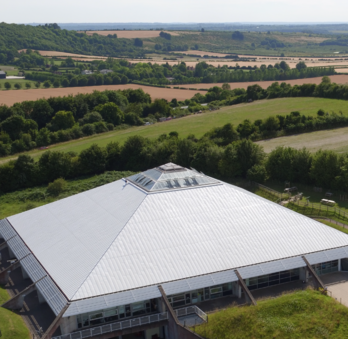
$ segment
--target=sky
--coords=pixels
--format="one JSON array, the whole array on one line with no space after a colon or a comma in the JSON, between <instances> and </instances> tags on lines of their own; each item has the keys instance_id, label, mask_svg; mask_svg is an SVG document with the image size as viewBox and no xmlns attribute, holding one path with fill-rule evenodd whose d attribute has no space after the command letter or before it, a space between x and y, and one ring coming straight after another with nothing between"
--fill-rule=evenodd
<instances>
[{"instance_id":1,"label":"sky","mask_svg":"<svg viewBox=\"0 0 348 339\"><path fill-rule=\"evenodd\" d=\"M56 1L48 0L17 0L15 1L2 1L0 16L0 22L13 23L87 23L126 22L160 22L164 23L177 22L195 22L199 23L210 22L347 22L348 1L344 0L226 0L209 1L205 0L119 0L62 0Z\"/></svg>"}]
</instances>

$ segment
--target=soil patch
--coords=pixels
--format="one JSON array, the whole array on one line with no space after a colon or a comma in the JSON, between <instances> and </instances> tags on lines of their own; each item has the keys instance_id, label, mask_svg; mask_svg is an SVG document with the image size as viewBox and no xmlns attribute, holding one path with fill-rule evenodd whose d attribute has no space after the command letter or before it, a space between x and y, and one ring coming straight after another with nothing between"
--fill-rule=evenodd
<instances>
[{"instance_id":1,"label":"soil patch","mask_svg":"<svg viewBox=\"0 0 348 339\"><path fill-rule=\"evenodd\" d=\"M257 81L255 82L236 82L230 83L231 89L242 88L247 89L248 86L256 84L260 86L265 89L276 81ZM289 80L283 81L284 82L292 85L292 86L296 85L309 84L315 84L317 85L321 83L322 77L318 77L314 78L309 78L303 79ZM208 89L212 87L217 86L221 87L223 83L199 83L201 84L178 85L177 86L185 88ZM332 82L339 84L348 84L348 75L334 75L329 77ZM279 81L280 84L282 81ZM347 70L348 73L348 69Z\"/></svg>"},{"instance_id":2,"label":"soil patch","mask_svg":"<svg viewBox=\"0 0 348 339\"><path fill-rule=\"evenodd\" d=\"M187 99L191 99L198 92L203 95L207 92L201 91L187 90L183 90L167 88L161 88L137 85L133 84L129 84L125 85L110 85L96 86L76 87L60 88L38 89L0 91L0 105L3 104L10 106L17 102L21 102L29 100L37 100L43 98L55 97L82 94L92 93L94 91L114 90L133 89L142 89L151 96L152 99L165 99L169 101L175 98L180 101Z\"/></svg>"}]
</instances>

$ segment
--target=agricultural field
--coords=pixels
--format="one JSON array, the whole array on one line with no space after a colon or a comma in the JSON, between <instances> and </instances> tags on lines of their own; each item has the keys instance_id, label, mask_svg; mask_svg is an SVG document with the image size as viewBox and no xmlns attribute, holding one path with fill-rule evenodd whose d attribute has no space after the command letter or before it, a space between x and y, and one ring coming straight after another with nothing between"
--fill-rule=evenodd
<instances>
[{"instance_id":1,"label":"agricultural field","mask_svg":"<svg viewBox=\"0 0 348 339\"><path fill-rule=\"evenodd\" d=\"M175 98L180 101L187 99L191 99L196 93L206 94L204 91L185 90L166 88L161 88L137 85L135 84L129 84L125 85L108 85L94 86L78 87L56 88L40 89L20 90L20 92L12 91L5 91L1 93L0 104L13 105L14 103L29 100L35 100L43 98L56 97L61 96L76 95L80 93L86 94L95 91L134 89L143 89L147 93L151 95L152 99L165 99L169 101Z\"/></svg>"},{"instance_id":2,"label":"agricultural field","mask_svg":"<svg viewBox=\"0 0 348 339\"><path fill-rule=\"evenodd\" d=\"M132 127L125 130L113 131L100 134L50 146L49 149L63 151L72 151L79 152L95 143L101 146L105 146L112 141L119 141L122 145L129 136L138 135L154 139L158 137L159 135L173 131L178 131L180 137L186 137L190 134L194 134L197 138L201 137L208 131L215 127L220 127L227 123L231 123L236 126L244 120L247 119L254 121L258 119L264 119L270 116L279 114L284 115L288 114L292 111L300 111L302 114L315 115L319 109L338 112L341 110L344 114L348 114L348 102L341 100L314 98L282 98L280 99L264 100L225 107L213 112L187 116L183 118L177 119L148 126ZM36 149L26 152L37 159L42 153L42 151ZM18 155L0 158L0 164L12 159L16 159ZM186 91L190 93L194 93L194 91ZM339 130L335 130L334 133Z\"/></svg>"},{"instance_id":3,"label":"agricultural field","mask_svg":"<svg viewBox=\"0 0 348 339\"><path fill-rule=\"evenodd\" d=\"M116 34L118 38L125 38L129 39L140 38L150 38L159 37L159 35L161 31L159 30L109 30L111 31L105 30L100 31L96 30L98 31L83 31L88 35L92 36L90 35L96 34L100 35L105 36ZM174 36L178 36L179 34L175 32L169 32L165 31L163 32L169 33Z\"/></svg>"},{"instance_id":4,"label":"agricultural field","mask_svg":"<svg viewBox=\"0 0 348 339\"><path fill-rule=\"evenodd\" d=\"M299 291L283 295L277 298L259 301L257 306L232 307L209 315L209 322L195 327L195 332L207 339L250 338L256 339L261 338L280 338L284 339L303 338L335 338L339 339L347 337L348 325L348 309L330 297L323 295L319 292L308 289L303 291Z\"/></svg>"},{"instance_id":5,"label":"agricultural field","mask_svg":"<svg viewBox=\"0 0 348 339\"><path fill-rule=\"evenodd\" d=\"M260 86L265 89L271 85L276 81L258 81L254 82L235 82L229 83L231 89L242 88L247 89L248 86L256 84ZM296 85L309 84L314 84L319 85L322 81L322 77L317 77L315 78L307 78L303 79L289 80L281 81L289 84L292 86ZM208 89L212 87L217 86L221 87L223 83L200 83L198 84L180 85L172 86L170 87L191 88L204 89ZM329 77L333 83L342 84L348 84L348 75L334 75ZM348 67L347 70L348 73Z\"/></svg>"},{"instance_id":6,"label":"agricultural field","mask_svg":"<svg viewBox=\"0 0 348 339\"><path fill-rule=\"evenodd\" d=\"M33 81L24 79L0 79L0 90L4 91L8 91L5 88L4 84L7 82L11 83L12 88L10 89L14 90L15 89L14 86L17 82L18 83L22 86L22 90L23 89L27 88L25 87L26 83L30 83L31 84L31 88L35 88L35 83L37 82ZM2 98L3 94L1 94L0 103L2 100ZM19 95L17 92L17 96L19 96ZM5 94L4 94L5 96L7 95ZM12 94L13 96L13 93Z\"/></svg>"},{"instance_id":7,"label":"agricultural field","mask_svg":"<svg viewBox=\"0 0 348 339\"><path fill-rule=\"evenodd\" d=\"M309 151L314 152L318 151L319 149L332 150L338 153L344 153L348 152L348 127L338 128L338 129L318 131L294 135L275 138L259 141L257 143L263 147L266 153L270 152L274 149L279 146L294 147L292 148L300 149L305 146Z\"/></svg>"}]
</instances>

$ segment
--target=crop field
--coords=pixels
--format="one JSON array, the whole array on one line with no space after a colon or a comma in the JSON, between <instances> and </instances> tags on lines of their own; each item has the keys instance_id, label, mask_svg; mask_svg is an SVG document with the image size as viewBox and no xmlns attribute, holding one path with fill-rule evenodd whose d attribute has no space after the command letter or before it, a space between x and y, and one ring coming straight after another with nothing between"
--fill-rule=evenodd
<instances>
[{"instance_id":1,"label":"crop field","mask_svg":"<svg viewBox=\"0 0 348 339\"><path fill-rule=\"evenodd\" d=\"M279 114L284 115L288 114L292 111L300 111L302 114L315 115L320 107L326 111L337 111L341 110L344 114L348 114L348 101L328 99L312 98L281 98L283 99L264 100L258 101L248 104L242 104L225 107L217 111L196 115L192 115L182 118L147 126L133 127L125 130L113 131L50 146L49 149L60 151L71 151L80 152L95 143L101 146L105 146L110 142L118 141L122 144L129 136L138 135L153 139L158 137L159 135L173 131L177 131L180 137L186 137L190 134L194 134L197 138L201 137L208 131L215 127L220 127L227 123L231 123L236 126L245 119L249 119L252 121L259 119L264 119L270 116ZM37 158L42 154L42 151L36 149L25 153ZM16 159L18 155L0 158L0 163L6 162L12 159Z\"/></svg>"},{"instance_id":2,"label":"crop field","mask_svg":"<svg viewBox=\"0 0 348 339\"><path fill-rule=\"evenodd\" d=\"M318 151L319 149L332 150L338 153L344 153L348 152L348 127L344 127L342 128L328 130L318 131L307 133L276 138L266 140L258 141L258 144L264 147L265 152L269 153L274 149L279 146L283 146L292 147L298 149L305 147L312 152Z\"/></svg>"},{"instance_id":3,"label":"crop field","mask_svg":"<svg viewBox=\"0 0 348 339\"><path fill-rule=\"evenodd\" d=\"M256 84L260 86L265 89L269 87L269 86L276 81L258 81L254 82L234 82L230 83L231 89L242 88L247 89L248 86ZM322 80L322 77L317 77L313 78L309 78L293 80L278 81L283 82L293 85L312 84L320 84ZM198 83L200 84L179 85L175 85L175 87L180 86L178 87L187 88L208 89L214 86L222 87L222 83ZM332 82L339 84L348 84L348 75L334 75L329 77Z\"/></svg>"},{"instance_id":4,"label":"crop field","mask_svg":"<svg viewBox=\"0 0 348 339\"><path fill-rule=\"evenodd\" d=\"M103 30L99 31L85 31L87 35L91 35L96 34L104 36L116 34L118 38L125 38L129 39L138 38L150 38L159 37L159 35L161 31L157 30L109 30L111 31L104 30L106 31ZM173 32L169 32L165 31L163 32L169 33L174 36L178 36L180 34Z\"/></svg>"},{"instance_id":5,"label":"crop field","mask_svg":"<svg viewBox=\"0 0 348 339\"><path fill-rule=\"evenodd\" d=\"M43 56L52 57L56 56L57 57L75 57L79 58L81 57L86 58L99 59L106 59L106 57L98 56L92 56L79 54L75 54L66 52L54 51L50 51L38 50L39 54ZM18 50L18 52L26 51L25 49L23 50Z\"/></svg>"},{"instance_id":6,"label":"crop field","mask_svg":"<svg viewBox=\"0 0 348 339\"><path fill-rule=\"evenodd\" d=\"M35 100L43 98L56 97L61 96L76 95L80 93L86 94L95 91L113 90L136 89L142 89L152 97L152 99L165 99L169 101L175 98L180 101L187 99L191 99L198 92L204 95L207 92L201 91L185 90L166 88L161 88L131 84L125 85L107 85L95 86L77 87L59 88L39 89L35 89L15 91L1 91L0 104L5 104L10 106L17 102L20 102L30 100ZM13 82L19 82L17 80Z\"/></svg>"}]
</instances>

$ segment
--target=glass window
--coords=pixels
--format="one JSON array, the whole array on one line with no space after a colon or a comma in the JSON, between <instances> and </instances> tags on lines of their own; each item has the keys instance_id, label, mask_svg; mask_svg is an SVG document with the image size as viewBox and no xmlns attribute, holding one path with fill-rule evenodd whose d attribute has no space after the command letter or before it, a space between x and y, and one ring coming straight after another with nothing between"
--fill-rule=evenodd
<instances>
[{"instance_id":1,"label":"glass window","mask_svg":"<svg viewBox=\"0 0 348 339\"><path fill-rule=\"evenodd\" d=\"M130 306L132 306L132 312L133 316L144 314L146 312L145 309L145 303L143 302L137 302L139 303L134 303Z\"/></svg>"},{"instance_id":2,"label":"glass window","mask_svg":"<svg viewBox=\"0 0 348 339\"><path fill-rule=\"evenodd\" d=\"M214 294L221 293L222 291L222 287L220 286L216 287L211 287L210 290L210 294Z\"/></svg>"},{"instance_id":3,"label":"glass window","mask_svg":"<svg viewBox=\"0 0 348 339\"><path fill-rule=\"evenodd\" d=\"M103 313L101 312L93 314L90 315L90 320L93 320L103 318Z\"/></svg>"},{"instance_id":4,"label":"glass window","mask_svg":"<svg viewBox=\"0 0 348 339\"><path fill-rule=\"evenodd\" d=\"M265 276L259 276L258 279L258 284L261 284L268 283L268 275L263 275Z\"/></svg>"}]
</instances>

